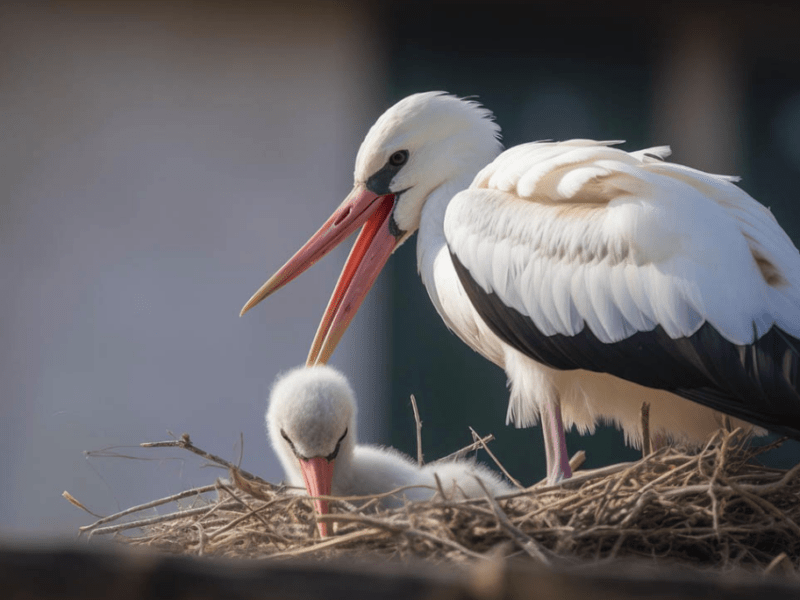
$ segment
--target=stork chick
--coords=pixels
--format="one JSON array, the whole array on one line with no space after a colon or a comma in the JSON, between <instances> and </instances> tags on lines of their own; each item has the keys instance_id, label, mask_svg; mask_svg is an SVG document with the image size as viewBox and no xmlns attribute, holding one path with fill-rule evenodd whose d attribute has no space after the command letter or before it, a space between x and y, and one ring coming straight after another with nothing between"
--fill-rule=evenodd
<instances>
[{"instance_id":1,"label":"stork chick","mask_svg":"<svg viewBox=\"0 0 800 600\"><path fill-rule=\"evenodd\" d=\"M432 497L436 489L435 474L446 491L452 490L456 497L480 497L485 493L474 477L479 477L492 495L508 493L514 490L486 467L467 461L449 461L420 467L409 457L391 448L357 444L355 396L345 376L335 369L325 365L297 368L279 377L273 386L266 415L267 427L271 443L284 469L288 484L295 486L304 486L314 501L315 510L320 514L329 513L329 503L318 496L364 496L385 493L407 486L423 486L403 490L402 495L411 500L424 500ZM399 506L402 500L394 495L382 499L382 506ZM327 523L319 522L319 530L324 537L328 534Z\"/></svg>"}]
</instances>

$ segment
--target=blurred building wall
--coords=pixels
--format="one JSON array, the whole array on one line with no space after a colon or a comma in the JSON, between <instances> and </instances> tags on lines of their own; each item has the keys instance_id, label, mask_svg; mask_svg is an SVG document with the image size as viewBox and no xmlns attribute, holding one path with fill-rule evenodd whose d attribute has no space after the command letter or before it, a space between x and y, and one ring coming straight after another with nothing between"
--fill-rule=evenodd
<instances>
[{"instance_id":1,"label":"blurred building wall","mask_svg":"<svg viewBox=\"0 0 800 600\"><path fill-rule=\"evenodd\" d=\"M348 2L224 3L77 2L33 3L18 1L0 5L0 272L3 281L0 309L0 535L73 533L90 518L59 497L65 488L101 514L214 480L216 472L202 471L181 452L144 453L157 462L85 457L83 451L168 438L167 430L190 433L199 447L236 460L241 431L245 437L243 466L275 481L282 475L264 436L263 415L270 384L278 372L302 363L348 249L344 247L242 319L237 314L246 300L311 234L350 191L356 148L383 98L382 53L370 9ZM384 356L378 351L384 320L380 300L386 287L379 283L332 361L349 373L361 398L362 438L382 438L377 402L385 396Z\"/></svg>"},{"instance_id":2,"label":"blurred building wall","mask_svg":"<svg viewBox=\"0 0 800 600\"><path fill-rule=\"evenodd\" d=\"M673 153L673 160L713 173L738 173L741 168L743 135L745 67L741 61L741 44L736 32L736 24L718 14L695 10L686 12L683 18L667 25L662 46L656 61L656 72L653 94L653 139L669 140Z\"/></svg>"}]
</instances>

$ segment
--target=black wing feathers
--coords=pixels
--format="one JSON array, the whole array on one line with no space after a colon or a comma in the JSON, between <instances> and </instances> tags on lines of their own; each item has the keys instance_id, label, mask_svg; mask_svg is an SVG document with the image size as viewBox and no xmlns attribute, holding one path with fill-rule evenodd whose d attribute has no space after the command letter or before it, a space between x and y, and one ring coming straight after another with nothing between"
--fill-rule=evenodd
<instances>
[{"instance_id":1,"label":"black wing feathers","mask_svg":"<svg viewBox=\"0 0 800 600\"><path fill-rule=\"evenodd\" d=\"M488 293L477 284L465 267L452 252L451 257L459 278L476 310L494 333L511 346L538 362L560 370L580 369L608 373L647 387L663 389L725 413L800 440L800 393L798 389L800 362L800 341L774 326L753 344L741 346L727 341L707 322L691 336L672 340L660 326L649 332L639 332L619 342L603 343L587 328L573 336L543 334L529 317L504 304L496 294Z\"/></svg>"}]
</instances>

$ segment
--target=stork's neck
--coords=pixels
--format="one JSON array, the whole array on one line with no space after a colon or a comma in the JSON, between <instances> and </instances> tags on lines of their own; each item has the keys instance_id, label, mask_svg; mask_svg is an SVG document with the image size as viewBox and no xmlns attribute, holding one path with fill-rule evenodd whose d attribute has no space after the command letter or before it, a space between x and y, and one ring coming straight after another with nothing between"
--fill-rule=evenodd
<instances>
[{"instance_id":1,"label":"stork's neck","mask_svg":"<svg viewBox=\"0 0 800 600\"><path fill-rule=\"evenodd\" d=\"M476 167L473 171L465 172L446 181L432 192L428 197L422 211L417 243L418 271L423 282L426 287L437 310L441 313L438 295L435 291L434 270L436 260L441 252L448 252L443 228L445 213L451 199L459 192L469 187L480 167Z\"/></svg>"},{"instance_id":2,"label":"stork's neck","mask_svg":"<svg viewBox=\"0 0 800 600\"><path fill-rule=\"evenodd\" d=\"M421 213L417 245L418 269L425 285L431 290L433 261L441 249L447 247L443 229L445 214L450 201L458 193L468 188L479 171L485 167L497 157L502 150L502 146L495 136L496 132L493 128L486 138L478 131L463 141L458 141L460 152L454 163L458 165L453 174L431 192L425 201Z\"/></svg>"}]
</instances>

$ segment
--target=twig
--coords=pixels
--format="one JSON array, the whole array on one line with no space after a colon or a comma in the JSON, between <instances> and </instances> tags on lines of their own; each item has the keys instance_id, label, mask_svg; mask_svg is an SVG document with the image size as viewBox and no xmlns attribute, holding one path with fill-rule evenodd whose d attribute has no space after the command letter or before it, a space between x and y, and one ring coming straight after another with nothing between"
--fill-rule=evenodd
<instances>
[{"instance_id":1,"label":"twig","mask_svg":"<svg viewBox=\"0 0 800 600\"><path fill-rule=\"evenodd\" d=\"M787 514L777 508L772 502L746 491L736 484L726 480L720 475L720 480L742 496L750 499L775 517L784 521L793 531L796 535L800 535L800 526Z\"/></svg>"},{"instance_id":2,"label":"twig","mask_svg":"<svg viewBox=\"0 0 800 600\"><path fill-rule=\"evenodd\" d=\"M650 406L649 402L643 402L641 406L641 418L642 440L642 457L645 458L651 453L651 443L649 422L650 410Z\"/></svg>"},{"instance_id":3,"label":"twig","mask_svg":"<svg viewBox=\"0 0 800 600\"><path fill-rule=\"evenodd\" d=\"M218 504L213 507L200 507L149 518L96 529L90 532L90 537L97 535L103 535L120 531L144 527L174 520L206 513L218 508L227 509L237 506L235 502L229 502L222 505Z\"/></svg>"},{"instance_id":4,"label":"twig","mask_svg":"<svg viewBox=\"0 0 800 600\"><path fill-rule=\"evenodd\" d=\"M732 431L732 423L729 415L725 414L724 414L722 418L722 424L723 428L726 432L731 433Z\"/></svg>"},{"instance_id":5,"label":"twig","mask_svg":"<svg viewBox=\"0 0 800 600\"><path fill-rule=\"evenodd\" d=\"M767 452L784 444L787 440L791 439L789 437L783 436L767 444L750 449L755 457L763 453ZM765 467L761 467L766 469L769 467Z\"/></svg>"},{"instance_id":6,"label":"twig","mask_svg":"<svg viewBox=\"0 0 800 600\"><path fill-rule=\"evenodd\" d=\"M231 481L237 488L254 498L268 502L272 500L271 496L260 489L260 486L254 481L242 476L240 469L236 468L230 470ZM271 486L269 491L273 496L277 493L284 491L285 486L276 488Z\"/></svg>"},{"instance_id":7,"label":"twig","mask_svg":"<svg viewBox=\"0 0 800 600\"><path fill-rule=\"evenodd\" d=\"M579 469L584 463L586 459L586 454L584 450L580 450L575 453L569 461L570 470L574 472Z\"/></svg>"},{"instance_id":8,"label":"twig","mask_svg":"<svg viewBox=\"0 0 800 600\"><path fill-rule=\"evenodd\" d=\"M264 511L268 508L281 501L279 497L264 505L255 509L250 509L250 512L244 514L230 521L225 525L211 533L208 537L212 539L225 532L233 528L240 523L248 519L252 516L258 516L270 529L270 524L262 519L260 515L255 514Z\"/></svg>"},{"instance_id":9,"label":"twig","mask_svg":"<svg viewBox=\"0 0 800 600\"><path fill-rule=\"evenodd\" d=\"M346 544L354 541L382 534L385 534L385 530L377 528L372 529L358 530L344 535L326 538L324 541L306 547L293 550L279 552L271 554L270 558L294 557L319 551Z\"/></svg>"},{"instance_id":10,"label":"twig","mask_svg":"<svg viewBox=\"0 0 800 600\"><path fill-rule=\"evenodd\" d=\"M624 528L632 523L640 516L644 509L649 504L647 503L658 495L654 492L650 490L640 493L633 507L625 518L619 524L620 528Z\"/></svg>"},{"instance_id":11,"label":"twig","mask_svg":"<svg viewBox=\"0 0 800 600\"><path fill-rule=\"evenodd\" d=\"M473 476L484 492L486 501L492 509L502 527L508 531L518 544L528 555L546 565L550 565L551 562L543 548L532 538L513 525L497 501L491 494L481 479L477 476Z\"/></svg>"},{"instance_id":12,"label":"twig","mask_svg":"<svg viewBox=\"0 0 800 600\"><path fill-rule=\"evenodd\" d=\"M205 544L207 538L204 530L201 523L197 522L194 525L198 532L199 537L198 540L198 556L204 556Z\"/></svg>"},{"instance_id":13,"label":"twig","mask_svg":"<svg viewBox=\"0 0 800 600\"><path fill-rule=\"evenodd\" d=\"M66 500L75 506L81 509L95 517L102 518L101 516L93 512L75 498L69 492L65 490L62 495Z\"/></svg>"},{"instance_id":14,"label":"twig","mask_svg":"<svg viewBox=\"0 0 800 600\"><path fill-rule=\"evenodd\" d=\"M696 468L699 462L699 457L696 457L686 462L682 465L680 465L646 484L640 491L641 493L675 476L675 475L691 468Z\"/></svg>"},{"instance_id":15,"label":"twig","mask_svg":"<svg viewBox=\"0 0 800 600\"><path fill-rule=\"evenodd\" d=\"M488 434L482 438L455 452L436 460L428 464L433 464L441 462L447 462L464 459L469 453L480 449L490 442L495 440L495 436L492 434Z\"/></svg>"},{"instance_id":16,"label":"twig","mask_svg":"<svg viewBox=\"0 0 800 600\"><path fill-rule=\"evenodd\" d=\"M585 471L580 474L545 487L538 487L547 481L547 479L542 480L533 486L539 492L563 489L570 489L574 487L578 487L582 484L592 479L608 476L624 470L635 464L634 462L625 462Z\"/></svg>"},{"instance_id":17,"label":"twig","mask_svg":"<svg viewBox=\"0 0 800 600\"><path fill-rule=\"evenodd\" d=\"M733 436L729 435L723 439L717 458L717 463L710 481L708 485L708 494L711 501L712 523L713 527L717 533L717 537L720 538L720 508L718 499L714 489L720 475L723 471L726 463L725 459L728 445Z\"/></svg>"},{"instance_id":18,"label":"twig","mask_svg":"<svg viewBox=\"0 0 800 600\"><path fill-rule=\"evenodd\" d=\"M800 462L784 474L784 476L778 481L773 483L763 484L737 484L743 489L749 491L770 492L786 486L800 473Z\"/></svg>"},{"instance_id":19,"label":"twig","mask_svg":"<svg viewBox=\"0 0 800 600\"><path fill-rule=\"evenodd\" d=\"M247 503L236 495L227 485L220 480L218 480L217 485L229 495L232 499L238 503L248 511L248 516L254 516L269 528L270 526L269 522L264 519L260 514Z\"/></svg>"},{"instance_id":20,"label":"twig","mask_svg":"<svg viewBox=\"0 0 800 600\"><path fill-rule=\"evenodd\" d=\"M438 473L433 472L433 474L438 492L444 501L448 501L449 499L445 492Z\"/></svg>"},{"instance_id":21,"label":"twig","mask_svg":"<svg viewBox=\"0 0 800 600\"><path fill-rule=\"evenodd\" d=\"M790 561L786 552L782 552L774 558L764 570L764 574L770 574L776 569L779 565L785 573L790 573L794 571Z\"/></svg>"},{"instance_id":22,"label":"twig","mask_svg":"<svg viewBox=\"0 0 800 600\"><path fill-rule=\"evenodd\" d=\"M243 460L244 452L244 439L243 432L240 431L240 438L239 457L237 461L237 468L240 468L241 464Z\"/></svg>"},{"instance_id":23,"label":"twig","mask_svg":"<svg viewBox=\"0 0 800 600\"><path fill-rule=\"evenodd\" d=\"M213 484L188 490L154 501L132 507L108 516L101 518L93 524L79 528L80 532L87 532L105 523L114 521L130 514L138 512L183 499L187 497L194 496L213 491L217 488L216 484Z\"/></svg>"},{"instance_id":24,"label":"twig","mask_svg":"<svg viewBox=\"0 0 800 600\"><path fill-rule=\"evenodd\" d=\"M482 448L486 451L495 463L509 480L518 488L521 490L525 489L520 482L510 475L510 474L491 451L472 427L469 428L475 441L480 443Z\"/></svg>"},{"instance_id":25,"label":"twig","mask_svg":"<svg viewBox=\"0 0 800 600\"><path fill-rule=\"evenodd\" d=\"M422 438L421 434L422 428L422 424L414 394L410 395L416 427L417 455L418 465L423 467L424 463L422 445Z\"/></svg>"},{"instance_id":26,"label":"twig","mask_svg":"<svg viewBox=\"0 0 800 600\"><path fill-rule=\"evenodd\" d=\"M221 465L229 469L238 469L243 476L256 481L274 490L274 485L242 469L226 460L205 451L197 447L192 443L189 435L184 432L179 440L170 440L159 442L140 443L140 447L147 448L172 447L182 448L200 456L210 461Z\"/></svg>"},{"instance_id":27,"label":"twig","mask_svg":"<svg viewBox=\"0 0 800 600\"><path fill-rule=\"evenodd\" d=\"M362 523L387 530L394 533L412 537L419 537L428 540L437 544L447 546L473 558L484 560L488 557L472 551L455 541L445 538L438 537L428 532L411 528L410 524L392 522L387 520L355 514L326 514L317 516L317 520L322 521L333 522L342 521L347 522Z\"/></svg>"}]
</instances>

